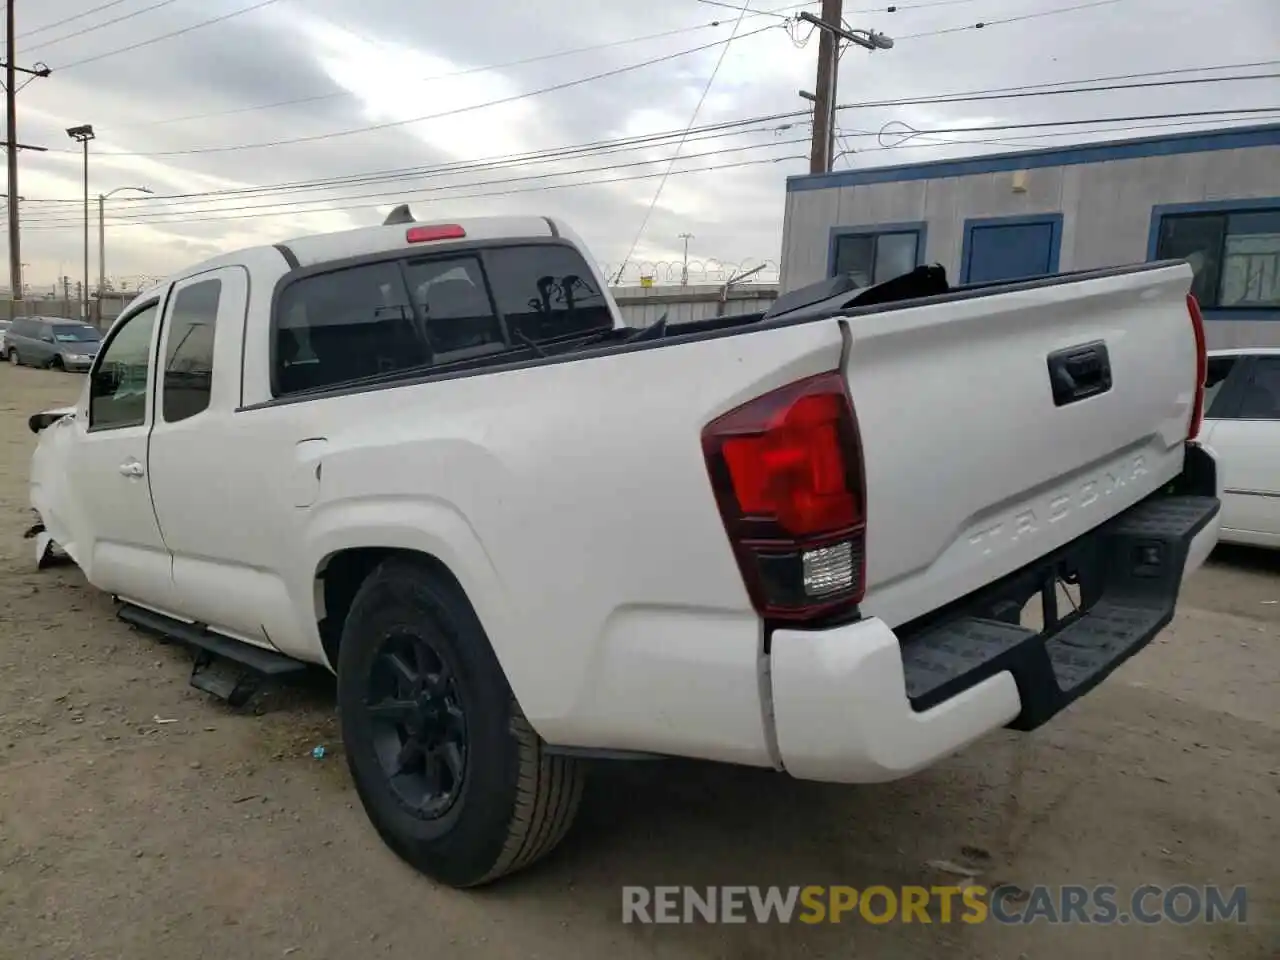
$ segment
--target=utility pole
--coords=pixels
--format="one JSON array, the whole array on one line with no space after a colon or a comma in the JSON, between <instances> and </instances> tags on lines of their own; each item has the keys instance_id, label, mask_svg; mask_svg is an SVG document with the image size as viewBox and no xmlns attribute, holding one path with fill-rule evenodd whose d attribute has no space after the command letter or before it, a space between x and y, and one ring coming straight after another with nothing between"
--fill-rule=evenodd
<instances>
[{"instance_id":1,"label":"utility pole","mask_svg":"<svg viewBox=\"0 0 1280 960\"><path fill-rule=\"evenodd\" d=\"M831 167L832 153L831 146L834 136L834 107L836 96L838 61L838 41L833 31L820 28L818 58L815 91L810 167L810 173L827 173ZM823 0L821 16L823 23L837 28L841 25L843 0Z\"/></svg>"},{"instance_id":2,"label":"utility pole","mask_svg":"<svg viewBox=\"0 0 1280 960\"><path fill-rule=\"evenodd\" d=\"M681 287L686 287L688 284L688 252L689 240L693 238L693 235L689 233L682 233L677 237L683 240L683 258L682 262Z\"/></svg>"},{"instance_id":3,"label":"utility pole","mask_svg":"<svg viewBox=\"0 0 1280 960\"><path fill-rule=\"evenodd\" d=\"M33 70L15 67L15 23L14 0L6 0L6 37L5 82L7 117L5 148L7 153L7 208L9 240L11 299L24 300L20 243L20 219L18 205L18 167L17 154L20 149L45 149L17 143L16 98L18 90L15 73L21 72L33 78L49 76L49 67L38 63Z\"/></svg>"},{"instance_id":4,"label":"utility pole","mask_svg":"<svg viewBox=\"0 0 1280 960\"><path fill-rule=\"evenodd\" d=\"M839 40L844 40L869 50L890 49L894 45L891 38L875 31L846 29L843 25L842 0L823 0L821 19L807 12L799 14L798 19L812 24L819 32L819 54L815 90L813 95L801 90L800 95L814 103L813 128L810 162L810 172L815 174L828 172L832 169L834 158L835 125L839 56Z\"/></svg>"}]
</instances>

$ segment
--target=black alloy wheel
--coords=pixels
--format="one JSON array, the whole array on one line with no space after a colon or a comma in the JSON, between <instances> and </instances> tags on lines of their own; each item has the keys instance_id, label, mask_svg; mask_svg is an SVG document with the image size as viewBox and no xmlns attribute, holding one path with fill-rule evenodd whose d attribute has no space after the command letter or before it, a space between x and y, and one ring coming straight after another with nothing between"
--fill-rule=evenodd
<instances>
[{"instance_id":1,"label":"black alloy wheel","mask_svg":"<svg viewBox=\"0 0 1280 960\"><path fill-rule=\"evenodd\" d=\"M368 712L374 750L392 791L408 812L423 819L435 819L446 813L458 799L467 771L468 742L466 720L460 693L451 668L442 652L426 637L398 634L386 638L371 667L365 708Z\"/></svg>"}]
</instances>

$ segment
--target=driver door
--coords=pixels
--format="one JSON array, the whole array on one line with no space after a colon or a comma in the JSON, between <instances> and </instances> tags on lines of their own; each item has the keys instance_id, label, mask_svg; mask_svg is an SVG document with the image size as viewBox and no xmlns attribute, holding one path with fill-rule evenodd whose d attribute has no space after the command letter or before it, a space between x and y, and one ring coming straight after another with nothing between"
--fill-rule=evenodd
<instances>
[{"instance_id":1,"label":"driver door","mask_svg":"<svg viewBox=\"0 0 1280 960\"><path fill-rule=\"evenodd\" d=\"M75 502L76 539L81 566L92 585L125 599L165 612L171 611L174 597L171 557L165 545L153 506L147 477L149 437L153 418L156 345L159 339L159 298L136 307L126 318L118 322L103 345L88 381L86 407L75 419L77 435L69 461L70 496Z\"/></svg>"}]
</instances>

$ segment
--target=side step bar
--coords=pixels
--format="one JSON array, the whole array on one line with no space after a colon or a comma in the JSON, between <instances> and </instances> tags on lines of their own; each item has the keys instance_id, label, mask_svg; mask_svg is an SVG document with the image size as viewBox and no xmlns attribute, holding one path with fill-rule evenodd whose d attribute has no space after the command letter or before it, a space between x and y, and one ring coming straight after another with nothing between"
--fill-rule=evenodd
<instances>
[{"instance_id":1,"label":"side step bar","mask_svg":"<svg viewBox=\"0 0 1280 960\"><path fill-rule=\"evenodd\" d=\"M120 619L138 628L185 644L195 649L195 659L190 681L191 685L223 700L233 707L243 707L256 693L265 679L275 679L302 674L308 669L306 664L278 653L215 633L198 624L186 623L128 603L123 603L117 612Z\"/></svg>"}]
</instances>

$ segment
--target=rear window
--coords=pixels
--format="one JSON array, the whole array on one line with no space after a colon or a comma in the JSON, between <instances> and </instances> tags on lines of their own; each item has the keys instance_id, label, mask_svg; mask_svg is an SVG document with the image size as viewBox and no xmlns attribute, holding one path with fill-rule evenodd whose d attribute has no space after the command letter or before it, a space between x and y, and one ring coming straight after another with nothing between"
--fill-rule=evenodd
<instances>
[{"instance_id":1,"label":"rear window","mask_svg":"<svg viewBox=\"0 0 1280 960\"><path fill-rule=\"evenodd\" d=\"M367 263L302 277L285 287L277 298L274 315L274 391L276 396L333 387L361 379L404 371L428 371L432 366L515 349L554 338L571 338L613 328L613 321L604 292L598 288L585 261L572 246L533 244Z\"/></svg>"}]
</instances>

